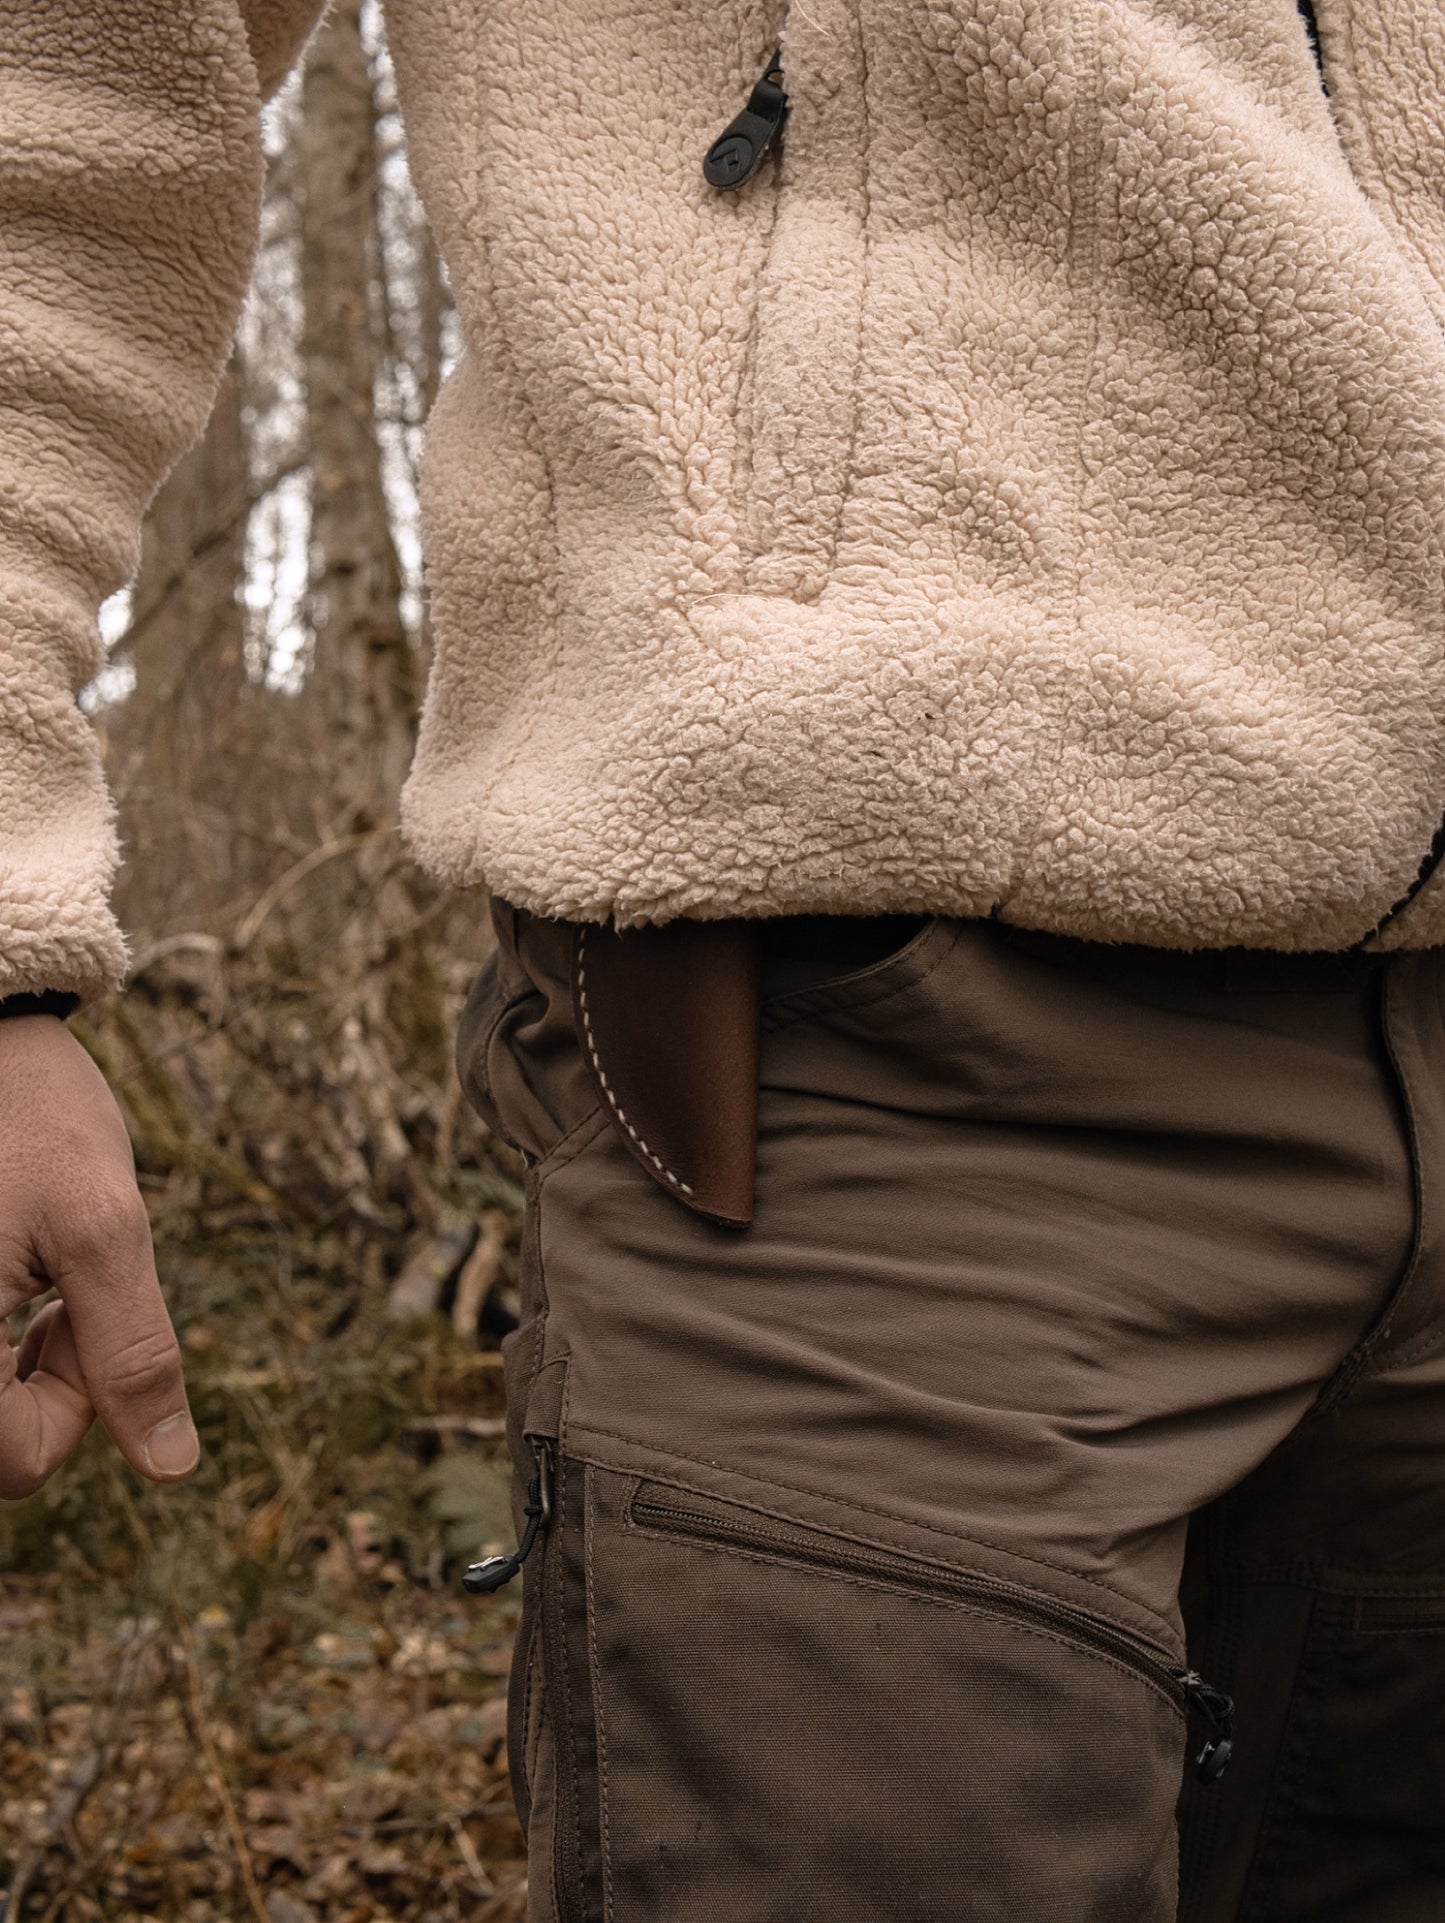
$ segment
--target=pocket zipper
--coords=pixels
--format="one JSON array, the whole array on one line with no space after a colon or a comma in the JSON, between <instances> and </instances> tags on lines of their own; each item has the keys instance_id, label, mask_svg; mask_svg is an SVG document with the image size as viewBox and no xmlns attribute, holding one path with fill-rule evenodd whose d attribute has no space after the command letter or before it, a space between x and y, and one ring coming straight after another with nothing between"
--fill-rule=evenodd
<instances>
[{"instance_id":1,"label":"pocket zipper","mask_svg":"<svg viewBox=\"0 0 1445 1923\"><path fill-rule=\"evenodd\" d=\"M703 161L703 172L708 184L723 191L740 187L757 172L764 157L780 135L788 110L788 98L783 86L780 43L751 92L747 104L709 147Z\"/></svg>"},{"instance_id":2,"label":"pocket zipper","mask_svg":"<svg viewBox=\"0 0 1445 1923\"><path fill-rule=\"evenodd\" d=\"M962 1601L982 1613L1064 1635L1075 1644L1124 1665L1162 1696L1182 1717L1195 1708L1209 1725L1206 1740L1194 1759L1196 1778L1207 1785L1221 1777L1232 1755L1233 1700L1191 1669L1175 1665L1149 1643L1087 1612L987 1576L913 1560L771 1518L754 1518L734 1505L659 1483L642 1482L634 1489L628 1519L644 1528L696 1541L768 1552L797 1565L853 1576L872 1577L892 1587L925 1596Z\"/></svg>"},{"instance_id":3,"label":"pocket zipper","mask_svg":"<svg viewBox=\"0 0 1445 1923\"><path fill-rule=\"evenodd\" d=\"M551 1521L553 1472L551 1440L545 1437L531 1438L535 1465L524 1508L526 1528L517 1548L512 1554L490 1556L468 1566L461 1577L462 1587L470 1594L490 1594L504 1586L518 1574L532 1551L541 1532Z\"/></svg>"}]
</instances>

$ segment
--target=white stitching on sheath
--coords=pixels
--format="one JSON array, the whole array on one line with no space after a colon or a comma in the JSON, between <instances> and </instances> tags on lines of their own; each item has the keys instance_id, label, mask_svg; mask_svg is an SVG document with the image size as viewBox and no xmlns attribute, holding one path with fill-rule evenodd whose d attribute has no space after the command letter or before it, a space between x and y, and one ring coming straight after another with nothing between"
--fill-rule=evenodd
<instances>
[{"instance_id":1,"label":"white stitching on sheath","mask_svg":"<svg viewBox=\"0 0 1445 1923\"><path fill-rule=\"evenodd\" d=\"M587 995L585 949L587 930L585 924L579 937L578 960L578 997L583 1019L587 1050L607 1102L621 1126L668 1182L685 1194L694 1195L694 1189L671 1170L653 1150L628 1120L603 1071L594 1038Z\"/></svg>"}]
</instances>

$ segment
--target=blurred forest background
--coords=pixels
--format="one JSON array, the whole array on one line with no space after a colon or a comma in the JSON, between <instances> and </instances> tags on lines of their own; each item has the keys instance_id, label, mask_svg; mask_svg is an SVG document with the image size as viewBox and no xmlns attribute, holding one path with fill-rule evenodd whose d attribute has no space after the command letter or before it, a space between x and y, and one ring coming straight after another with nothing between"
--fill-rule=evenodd
<instances>
[{"instance_id":1,"label":"blurred forest background","mask_svg":"<svg viewBox=\"0 0 1445 1923\"><path fill-rule=\"evenodd\" d=\"M152 504L133 588L103 612L110 661L85 700L102 738L127 853L117 903L135 950L129 990L72 1024L107 1073L128 1119L206 1453L187 1487L160 1494L130 1473L98 1430L46 1491L0 1510L0 1921L244 1918L257 1923L520 1917L525 1875L505 1777L503 1693L516 1601L467 1599L455 1582L461 1562L510 1540L498 1345L514 1314L520 1166L463 1105L450 1054L456 1018L487 943L485 902L431 887L402 852L396 815L430 649L416 525L415 470L424 418L459 345L445 280L409 180L383 31L371 0L337 0L304 65L268 111L269 189L253 294L209 429Z\"/></svg>"}]
</instances>

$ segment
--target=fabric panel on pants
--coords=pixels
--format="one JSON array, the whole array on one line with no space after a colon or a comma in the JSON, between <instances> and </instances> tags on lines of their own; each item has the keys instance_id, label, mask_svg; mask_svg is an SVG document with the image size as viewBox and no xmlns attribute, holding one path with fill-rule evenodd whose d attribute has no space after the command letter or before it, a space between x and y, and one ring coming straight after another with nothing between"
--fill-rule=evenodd
<instances>
[{"instance_id":1,"label":"fabric panel on pants","mask_svg":"<svg viewBox=\"0 0 1445 1923\"><path fill-rule=\"evenodd\" d=\"M731 1919L952 1916L965 1889L973 1916L1007 1915L1018 1880L1019 1823L1048 1808L1048 1844L1030 1870L1030 1892L1053 1913L1084 1918L1163 1913L1173 1884L1173 1809L1156 1788L1176 1775L1182 1710L1164 1683L1088 1646L1089 1622L1045 1614L1032 1624L1010 1610L1038 1601L1019 1589L961 1597L957 1571L704 1496L688 1485L570 1463L559 1532L546 1552L556 1565L546 1658L557 1718L569 1724L572 1815L556 1831L564 1918L643 1917L686 1923ZM1102 1744L1115 1761L1103 1780L1089 1758Z\"/></svg>"}]
</instances>

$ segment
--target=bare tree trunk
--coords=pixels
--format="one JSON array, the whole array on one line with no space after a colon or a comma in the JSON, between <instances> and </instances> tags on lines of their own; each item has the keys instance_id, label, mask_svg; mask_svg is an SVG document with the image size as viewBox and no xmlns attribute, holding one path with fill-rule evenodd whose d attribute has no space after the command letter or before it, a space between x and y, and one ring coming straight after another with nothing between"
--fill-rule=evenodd
<instances>
[{"instance_id":1,"label":"bare tree trunk","mask_svg":"<svg viewBox=\"0 0 1445 1923\"><path fill-rule=\"evenodd\" d=\"M361 21L363 0L338 0L307 55L298 132L301 221L302 355L312 479L310 575L313 651L304 696L316 743L317 827L323 842L343 855L334 869L324 935L309 912L305 890L294 893L282 922L313 944L328 939L335 978L333 1048L349 1133L361 1149L377 1195L402 1196L423 1219L434 1215L436 1203L402 1120L414 1102L394 1012L434 993L425 959L411 931L427 889L403 857L396 831L400 790L412 751L418 696L415 656L402 614L403 576L392 527L375 412L386 352L386 314L380 242L376 105Z\"/></svg>"},{"instance_id":2,"label":"bare tree trunk","mask_svg":"<svg viewBox=\"0 0 1445 1923\"><path fill-rule=\"evenodd\" d=\"M346 836L394 822L399 791L411 753L418 693L413 652L401 615L402 574L391 529L373 416L382 336L376 311L378 189L371 75L360 29L361 0L340 0L310 49L303 81L301 141L303 348L313 480L311 534L314 655L308 690L329 803L327 833Z\"/></svg>"},{"instance_id":3,"label":"bare tree trunk","mask_svg":"<svg viewBox=\"0 0 1445 1923\"><path fill-rule=\"evenodd\" d=\"M423 640L407 633L416 613L402 561L415 565L406 465L441 376L451 305L432 241L415 224L394 124L384 120L385 51L362 0L337 0L299 79L300 107L273 159L256 287L208 433L153 505L125 648L136 669L133 697L102 712L129 852L121 909L137 943L131 988L96 1024L91 1040L121 1093L142 1168L175 1218L279 1221L301 1230L368 1290L421 1251L439 1289L477 1241L478 1212L516 1203L505 1163L477 1170L482 1135L459 1100L449 1030L488 939L474 901L445 897L406 863L396 830L400 789L412 751ZM493 1238L470 1267L457 1318L474 1323L477 1294L499 1260ZM305 545L307 591L298 606L295 560Z\"/></svg>"},{"instance_id":4,"label":"bare tree trunk","mask_svg":"<svg viewBox=\"0 0 1445 1923\"><path fill-rule=\"evenodd\" d=\"M106 730L125 841L131 856L120 877L117 900L125 920L153 934L207 922L235 874L229 807L234 780L228 750L247 691L242 600L249 487L239 369L232 359L203 439L183 458L157 496L146 519L129 629L117 645L117 656L133 664L135 688Z\"/></svg>"}]
</instances>

